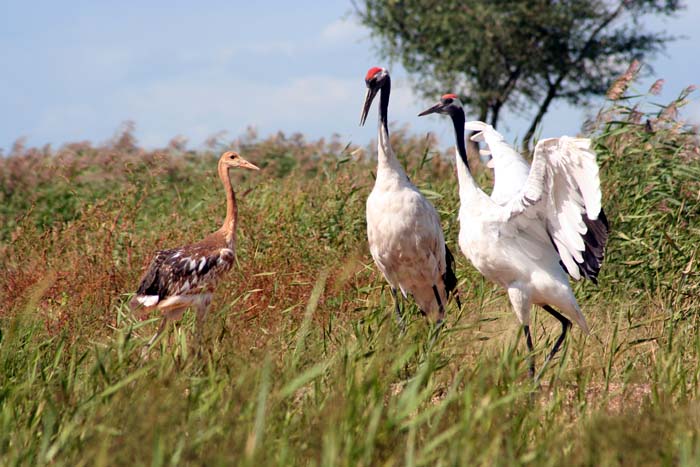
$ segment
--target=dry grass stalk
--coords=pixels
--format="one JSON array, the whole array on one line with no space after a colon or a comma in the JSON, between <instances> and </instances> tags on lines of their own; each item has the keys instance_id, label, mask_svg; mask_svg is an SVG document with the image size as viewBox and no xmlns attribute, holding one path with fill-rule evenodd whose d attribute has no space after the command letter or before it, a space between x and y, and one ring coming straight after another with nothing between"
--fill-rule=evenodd
<instances>
[{"instance_id":1,"label":"dry grass stalk","mask_svg":"<svg viewBox=\"0 0 700 467\"><path fill-rule=\"evenodd\" d=\"M649 90L649 94L654 95L659 95L663 88L665 81L664 79L657 79L652 85Z\"/></svg>"},{"instance_id":2,"label":"dry grass stalk","mask_svg":"<svg viewBox=\"0 0 700 467\"><path fill-rule=\"evenodd\" d=\"M634 59L623 75L620 76L613 84L608 91L606 95L607 98L614 101L619 100L624 94L631 83L637 75L641 67L640 61Z\"/></svg>"}]
</instances>

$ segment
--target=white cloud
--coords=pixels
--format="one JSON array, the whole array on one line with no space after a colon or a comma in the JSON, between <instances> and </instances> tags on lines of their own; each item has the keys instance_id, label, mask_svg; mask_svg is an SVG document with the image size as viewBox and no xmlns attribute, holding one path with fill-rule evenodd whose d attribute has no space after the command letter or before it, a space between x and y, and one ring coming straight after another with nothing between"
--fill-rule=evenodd
<instances>
[{"instance_id":1,"label":"white cloud","mask_svg":"<svg viewBox=\"0 0 700 467\"><path fill-rule=\"evenodd\" d=\"M112 109L111 115L125 115L137 123L137 133L142 144L151 147L164 145L173 136L181 134L189 138L193 145L199 144L208 137L221 130L228 130L231 135L241 134L248 125L258 126L262 135L280 130L287 132L301 131L318 135L329 135L335 131L342 131L347 124L340 109L359 107L355 100L359 99L356 80L345 80L316 75L304 77L275 85L241 77L232 79L229 75L213 71L202 75L175 78L142 88L133 89L111 96L105 104ZM56 124L55 118L49 123Z\"/></svg>"},{"instance_id":2,"label":"white cloud","mask_svg":"<svg viewBox=\"0 0 700 467\"><path fill-rule=\"evenodd\" d=\"M239 46L239 48L243 51L261 55L283 55L287 57L293 57L299 49L299 44L289 41L269 41L265 42L253 42Z\"/></svg>"},{"instance_id":3,"label":"white cloud","mask_svg":"<svg viewBox=\"0 0 700 467\"><path fill-rule=\"evenodd\" d=\"M261 82L255 74L227 74L224 67L212 66L205 70L194 70L189 73L163 77L156 82L147 85L106 90L99 104L88 105L77 103L72 106L52 106L41 113L33 134L46 135L49 141L68 141L88 138L99 142L110 138L121 122L132 119L136 124L136 134L140 143L147 147L163 147L173 136L182 135L189 139L190 147L196 147L210 136L225 129L230 137L242 134L249 125L257 127L262 137L282 129L287 134L298 131L304 133L308 138L327 137L337 132L348 141L362 143L376 137L376 127L372 120L376 119L377 103L375 102L369 123L361 129L358 125L365 85L357 77L341 78L316 72L278 83ZM417 113L427 105L413 92L408 81L400 75L394 78L389 115L390 121L400 126L408 124L415 131L422 133L433 130L440 138L451 137L450 126L442 120L417 118Z\"/></svg>"},{"instance_id":4,"label":"white cloud","mask_svg":"<svg viewBox=\"0 0 700 467\"><path fill-rule=\"evenodd\" d=\"M342 18L333 21L325 27L320 34L321 39L333 43L347 42L360 40L367 35L367 30L354 20L349 18Z\"/></svg>"}]
</instances>

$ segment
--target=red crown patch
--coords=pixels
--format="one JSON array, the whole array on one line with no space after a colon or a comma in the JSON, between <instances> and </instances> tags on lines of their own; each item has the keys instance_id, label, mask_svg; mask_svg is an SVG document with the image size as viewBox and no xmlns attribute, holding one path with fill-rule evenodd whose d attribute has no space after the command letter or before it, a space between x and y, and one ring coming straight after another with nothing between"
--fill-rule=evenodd
<instances>
[{"instance_id":1,"label":"red crown patch","mask_svg":"<svg viewBox=\"0 0 700 467\"><path fill-rule=\"evenodd\" d=\"M382 68L378 67L373 67L369 69L366 75L365 80L368 81L374 77L375 75L381 71L382 71Z\"/></svg>"},{"instance_id":2,"label":"red crown patch","mask_svg":"<svg viewBox=\"0 0 700 467\"><path fill-rule=\"evenodd\" d=\"M456 94L450 93L442 96L441 99L458 99L458 97Z\"/></svg>"}]
</instances>

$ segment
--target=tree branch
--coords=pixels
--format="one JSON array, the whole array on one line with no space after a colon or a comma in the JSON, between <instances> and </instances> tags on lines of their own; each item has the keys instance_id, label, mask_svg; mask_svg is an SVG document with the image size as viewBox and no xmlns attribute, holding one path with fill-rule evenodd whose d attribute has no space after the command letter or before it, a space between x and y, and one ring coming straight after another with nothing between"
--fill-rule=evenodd
<instances>
[{"instance_id":1,"label":"tree branch","mask_svg":"<svg viewBox=\"0 0 700 467\"><path fill-rule=\"evenodd\" d=\"M565 65L554 82L548 85L547 93L543 101L540 105L538 111L529 128L522 142L522 147L524 151L529 151L531 141L538 126L546 113L551 102L557 97L560 86L571 70L585 59L586 54L599 34L613 21L619 16L625 7L627 2L626 0L621 0L616 9L601 22L593 31L575 59L567 65Z\"/></svg>"}]
</instances>

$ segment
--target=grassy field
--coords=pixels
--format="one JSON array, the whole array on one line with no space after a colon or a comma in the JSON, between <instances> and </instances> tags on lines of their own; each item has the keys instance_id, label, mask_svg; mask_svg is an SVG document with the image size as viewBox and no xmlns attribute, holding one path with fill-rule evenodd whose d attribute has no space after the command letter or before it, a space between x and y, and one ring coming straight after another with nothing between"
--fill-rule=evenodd
<instances>
[{"instance_id":1,"label":"grassy field","mask_svg":"<svg viewBox=\"0 0 700 467\"><path fill-rule=\"evenodd\" d=\"M696 465L700 464L699 333L700 159L697 136L674 115L685 94L676 102L655 109L638 98L623 98L603 109L590 129L599 153L605 205L613 229L599 286L578 283L575 290L593 332L587 338L575 329L538 391L528 381L524 341L504 293L482 279L461 254L456 255L462 311L450 304L446 328L432 348L427 347L429 327L413 305L407 333L401 336L392 315L391 295L368 255L363 205L373 182L374 154L338 141L306 142L302 137L242 138L230 144L264 170L236 174L235 185L241 202L238 264L217 290L207 323L204 351L194 348L194 317L189 313L169 331L145 360L139 357L143 343L155 330L158 321L132 316L126 305L153 250L192 241L217 228L224 215L223 192L215 174L216 157L227 144L212 142L210 151L190 152L177 140L160 152L138 149L128 128L113 142L97 148L83 142L56 150L16 147L0 161L0 464L5 465L434 465ZM435 141L394 130L393 143L411 177L439 208L448 241L456 253L458 200L451 159L435 152ZM558 335L559 323L538 311L533 324L538 366ZM488 186L490 174L481 169L480 180Z\"/></svg>"}]
</instances>

